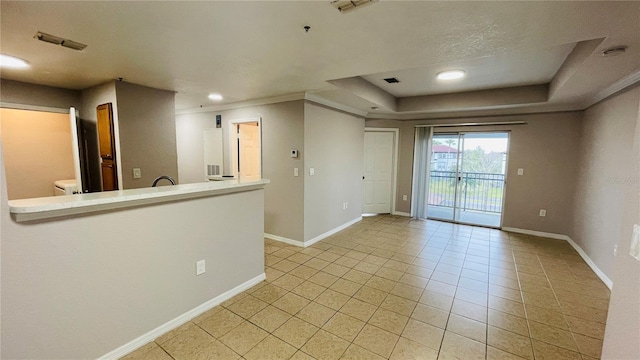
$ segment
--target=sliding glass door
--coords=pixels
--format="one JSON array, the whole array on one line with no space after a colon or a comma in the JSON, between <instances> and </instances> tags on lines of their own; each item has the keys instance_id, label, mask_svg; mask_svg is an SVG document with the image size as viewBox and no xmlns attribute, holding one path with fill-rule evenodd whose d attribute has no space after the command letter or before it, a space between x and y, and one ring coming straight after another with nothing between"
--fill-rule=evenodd
<instances>
[{"instance_id":1,"label":"sliding glass door","mask_svg":"<svg viewBox=\"0 0 640 360\"><path fill-rule=\"evenodd\" d=\"M432 140L428 198L427 203L427 218L492 227L500 227L502 214L508 145L508 132L470 132L464 133L434 134Z\"/></svg>"}]
</instances>

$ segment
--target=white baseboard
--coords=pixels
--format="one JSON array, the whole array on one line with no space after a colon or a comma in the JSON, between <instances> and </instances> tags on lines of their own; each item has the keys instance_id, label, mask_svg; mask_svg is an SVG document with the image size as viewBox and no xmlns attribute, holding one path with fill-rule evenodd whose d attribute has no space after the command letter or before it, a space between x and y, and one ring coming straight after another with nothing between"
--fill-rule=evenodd
<instances>
[{"instance_id":1,"label":"white baseboard","mask_svg":"<svg viewBox=\"0 0 640 360\"><path fill-rule=\"evenodd\" d=\"M503 232L504 231L518 233L536 236L556 239L568 241L570 239L568 236L560 234L551 233L529 230L516 228L506 227L502 227Z\"/></svg>"},{"instance_id":2,"label":"white baseboard","mask_svg":"<svg viewBox=\"0 0 640 360\"><path fill-rule=\"evenodd\" d=\"M304 247L304 243L301 241L296 240L267 233L264 233L264 237L273 240L281 242L300 247Z\"/></svg>"},{"instance_id":3,"label":"white baseboard","mask_svg":"<svg viewBox=\"0 0 640 360\"><path fill-rule=\"evenodd\" d=\"M596 274L610 290L612 290L613 282L607 275L602 272L584 251L583 249L570 238L567 239L569 243L579 254L583 259Z\"/></svg>"},{"instance_id":4,"label":"white baseboard","mask_svg":"<svg viewBox=\"0 0 640 360\"><path fill-rule=\"evenodd\" d=\"M587 264L607 287L611 290L613 285L612 280L602 272L592 260L580 246L572 240L569 236L565 235L550 233L528 230L516 228L504 227L501 229L504 231L524 234L556 239L563 240L567 241L578 253L583 259Z\"/></svg>"},{"instance_id":5,"label":"white baseboard","mask_svg":"<svg viewBox=\"0 0 640 360\"><path fill-rule=\"evenodd\" d=\"M182 314L120 347L98 358L101 359L118 359L154 340L160 336L182 325L201 314L207 311L238 294L256 285L266 279L266 275L263 273L214 298Z\"/></svg>"},{"instance_id":6,"label":"white baseboard","mask_svg":"<svg viewBox=\"0 0 640 360\"><path fill-rule=\"evenodd\" d=\"M328 237L348 227L362 220L362 216L358 216L358 217L346 223L326 232L315 237L309 240L304 242L304 247L308 247L327 237Z\"/></svg>"},{"instance_id":7,"label":"white baseboard","mask_svg":"<svg viewBox=\"0 0 640 360\"><path fill-rule=\"evenodd\" d=\"M392 215L402 216L409 217L412 215L410 213L394 211L393 213L392 211Z\"/></svg>"}]
</instances>

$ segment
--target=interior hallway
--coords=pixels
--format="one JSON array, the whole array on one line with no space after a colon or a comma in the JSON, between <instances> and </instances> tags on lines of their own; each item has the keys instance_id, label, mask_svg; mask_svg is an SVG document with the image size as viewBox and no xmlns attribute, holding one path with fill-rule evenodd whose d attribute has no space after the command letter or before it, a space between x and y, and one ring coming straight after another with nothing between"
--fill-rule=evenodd
<instances>
[{"instance_id":1,"label":"interior hallway","mask_svg":"<svg viewBox=\"0 0 640 360\"><path fill-rule=\"evenodd\" d=\"M267 280L128 355L125 359L463 359L591 359L600 357L610 292L568 243L560 240L545 239L482 228L390 216L370 217L310 247L303 249L265 239L265 260Z\"/></svg>"}]
</instances>

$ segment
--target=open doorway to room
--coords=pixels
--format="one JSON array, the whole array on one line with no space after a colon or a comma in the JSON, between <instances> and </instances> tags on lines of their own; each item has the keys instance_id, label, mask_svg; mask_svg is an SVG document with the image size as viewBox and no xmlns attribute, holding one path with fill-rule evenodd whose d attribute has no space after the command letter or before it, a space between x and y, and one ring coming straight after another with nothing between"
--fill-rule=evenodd
<instances>
[{"instance_id":1,"label":"open doorway to room","mask_svg":"<svg viewBox=\"0 0 640 360\"><path fill-rule=\"evenodd\" d=\"M497 228L501 226L505 189L509 136L508 132L466 132L464 133L444 133L434 134L431 143L431 161L428 182L427 217L429 218Z\"/></svg>"},{"instance_id":2,"label":"open doorway to room","mask_svg":"<svg viewBox=\"0 0 640 360\"><path fill-rule=\"evenodd\" d=\"M230 122L230 135L229 140L231 159L231 164L230 168L233 176L241 180L258 180L262 177L261 126L261 119L252 119L234 120Z\"/></svg>"}]
</instances>

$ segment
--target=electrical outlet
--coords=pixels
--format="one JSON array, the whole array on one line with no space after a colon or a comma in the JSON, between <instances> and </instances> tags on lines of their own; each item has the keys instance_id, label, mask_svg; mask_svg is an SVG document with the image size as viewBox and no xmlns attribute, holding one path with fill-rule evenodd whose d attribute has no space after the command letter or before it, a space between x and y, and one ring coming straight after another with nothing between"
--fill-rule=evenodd
<instances>
[{"instance_id":1,"label":"electrical outlet","mask_svg":"<svg viewBox=\"0 0 640 360\"><path fill-rule=\"evenodd\" d=\"M546 210L544 209L540 209L539 214L540 217L545 217L546 215Z\"/></svg>"},{"instance_id":2,"label":"electrical outlet","mask_svg":"<svg viewBox=\"0 0 640 360\"><path fill-rule=\"evenodd\" d=\"M524 174L524 169L522 168L518 168L517 173L517 175L521 175L520 176Z\"/></svg>"},{"instance_id":3,"label":"electrical outlet","mask_svg":"<svg viewBox=\"0 0 640 360\"><path fill-rule=\"evenodd\" d=\"M310 168L309 170L309 174L310 176L314 176L315 174L315 170L314 168Z\"/></svg>"},{"instance_id":4,"label":"electrical outlet","mask_svg":"<svg viewBox=\"0 0 640 360\"><path fill-rule=\"evenodd\" d=\"M134 179L138 179L141 178L141 169L139 168L133 168L133 177Z\"/></svg>"},{"instance_id":5,"label":"electrical outlet","mask_svg":"<svg viewBox=\"0 0 640 360\"><path fill-rule=\"evenodd\" d=\"M204 274L206 271L205 264L205 260L201 260L196 262L196 276Z\"/></svg>"},{"instance_id":6,"label":"electrical outlet","mask_svg":"<svg viewBox=\"0 0 640 360\"><path fill-rule=\"evenodd\" d=\"M407 195L403 195L402 197L403 201L407 201L408 197L407 199Z\"/></svg>"}]
</instances>

